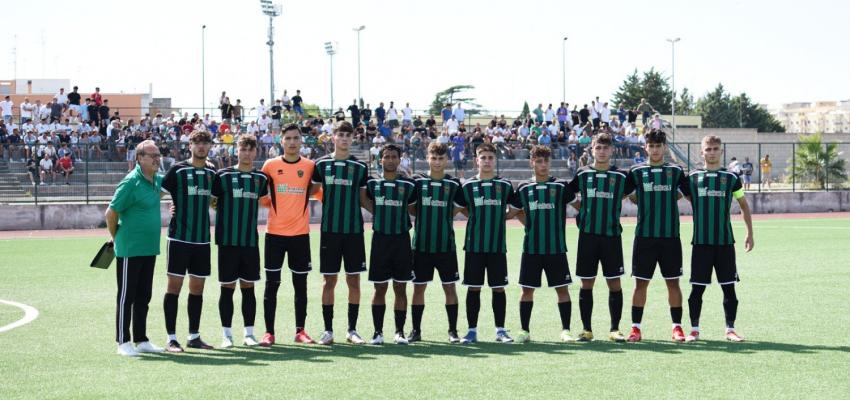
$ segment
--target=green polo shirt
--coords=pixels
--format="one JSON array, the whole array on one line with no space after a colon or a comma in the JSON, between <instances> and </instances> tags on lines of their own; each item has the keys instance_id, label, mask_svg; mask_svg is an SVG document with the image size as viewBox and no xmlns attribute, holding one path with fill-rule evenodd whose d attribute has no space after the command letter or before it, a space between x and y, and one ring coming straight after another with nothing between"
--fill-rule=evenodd
<instances>
[{"instance_id":1,"label":"green polo shirt","mask_svg":"<svg viewBox=\"0 0 850 400\"><path fill-rule=\"evenodd\" d=\"M115 245L115 253L117 257L155 256L160 254L161 219L160 214L160 193L162 181L162 177L156 173L153 184L145 178L140 167L136 166L135 170L127 174L118 185L109 207L119 215L119 227L114 241Z\"/></svg>"}]
</instances>

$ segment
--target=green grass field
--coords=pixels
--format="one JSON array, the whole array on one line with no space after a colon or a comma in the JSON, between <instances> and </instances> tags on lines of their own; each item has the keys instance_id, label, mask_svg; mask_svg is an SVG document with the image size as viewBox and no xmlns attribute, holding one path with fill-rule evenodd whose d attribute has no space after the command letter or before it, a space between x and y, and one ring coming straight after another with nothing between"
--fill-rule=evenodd
<instances>
[{"instance_id":1,"label":"green grass field","mask_svg":"<svg viewBox=\"0 0 850 400\"><path fill-rule=\"evenodd\" d=\"M847 245L850 241L850 218L756 220L755 251L737 256L740 275L738 329L749 341L736 345L724 342L721 291L715 284L706 291L702 323L704 341L690 345L669 342L670 322L663 284L653 281L644 321L644 343L616 344L601 340L586 344L558 344L559 325L553 290L538 291L532 322L533 343L508 345L493 343L492 318L488 291L483 292L479 336L484 342L473 346L450 346L444 341L446 326L441 289L430 286L423 325L425 342L405 347L389 344L382 347L339 345L328 347L292 345L292 292L288 277L279 296L277 331L280 344L270 349L191 351L182 355L149 355L133 360L115 355L114 328L115 270L91 270L87 265L103 238L16 239L0 241L0 298L37 307L41 316L30 324L0 334L0 398L273 398L613 398L848 398L850 394L850 312L850 272ZM520 227L508 230L510 275L507 326L515 333L519 330L517 278L522 235ZM165 282L164 255L158 260L148 333L160 346L166 342L161 304ZM209 343L219 344L218 287L212 279L206 289L202 333ZM321 332L320 278L315 269L310 278L307 329L316 339ZM607 290L597 285L594 326L599 338L608 329ZM363 337L371 336L370 286L365 284L358 327ZM0 303L0 327L21 318L24 312ZM628 330L632 280L624 280L625 298L623 330ZM185 290L181 298L178 332L184 338L187 327ZM633 226L626 225L624 239L627 268L630 263ZM341 334L346 319L345 304L337 304L335 325ZM569 260L574 264L576 231L573 225L568 230ZM241 319L238 293L234 323L235 339L241 343ZM578 332L577 286L573 285L573 331ZM318 265L318 234L312 234L314 263ZM466 329L462 289L459 328ZM260 300L256 328L262 334L262 304ZM743 239L743 224L735 223L737 238ZM388 310L385 326L391 331L393 314ZM345 299L345 285L340 285L337 299ZM685 245L686 275L690 249ZM690 231L690 224L683 224L683 232Z\"/></svg>"}]
</instances>

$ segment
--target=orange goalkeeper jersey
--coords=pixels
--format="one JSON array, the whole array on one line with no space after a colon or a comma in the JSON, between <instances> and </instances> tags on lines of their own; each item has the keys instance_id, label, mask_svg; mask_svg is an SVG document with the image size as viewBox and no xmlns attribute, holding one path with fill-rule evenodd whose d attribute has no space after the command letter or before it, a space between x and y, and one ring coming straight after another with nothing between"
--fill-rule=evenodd
<instances>
[{"instance_id":1,"label":"orange goalkeeper jersey","mask_svg":"<svg viewBox=\"0 0 850 400\"><path fill-rule=\"evenodd\" d=\"M310 182L314 167L313 161L302 157L296 162L288 162L281 156L266 161L263 166L262 171L270 177L270 201L263 201L263 205L269 207L269 211L267 227L267 232L274 235L289 236L309 234L309 211L308 207Z\"/></svg>"}]
</instances>

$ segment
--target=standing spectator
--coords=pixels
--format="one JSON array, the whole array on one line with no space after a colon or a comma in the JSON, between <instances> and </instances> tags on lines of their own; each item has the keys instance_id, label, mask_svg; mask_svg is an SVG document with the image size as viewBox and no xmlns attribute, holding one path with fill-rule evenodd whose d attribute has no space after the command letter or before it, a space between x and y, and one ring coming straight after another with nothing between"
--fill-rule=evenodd
<instances>
[{"instance_id":1,"label":"standing spectator","mask_svg":"<svg viewBox=\"0 0 850 400\"><path fill-rule=\"evenodd\" d=\"M753 164L750 161L748 157L745 157L745 162L741 165L741 170L743 174L743 182L744 190L750 190L751 181L754 168Z\"/></svg>"},{"instance_id":2,"label":"standing spectator","mask_svg":"<svg viewBox=\"0 0 850 400\"><path fill-rule=\"evenodd\" d=\"M579 112L579 125L584 126L588 123L590 115L590 111L588 108L587 104L584 104L582 109Z\"/></svg>"},{"instance_id":3,"label":"standing spectator","mask_svg":"<svg viewBox=\"0 0 850 400\"><path fill-rule=\"evenodd\" d=\"M14 104L11 100L9 95L4 97L4 101L0 102L0 113L2 113L3 120L7 125L12 123L12 111Z\"/></svg>"},{"instance_id":4,"label":"standing spectator","mask_svg":"<svg viewBox=\"0 0 850 400\"><path fill-rule=\"evenodd\" d=\"M60 88L58 93L53 97L54 103L58 103L63 107L63 111L66 106L67 106L68 102L68 95L65 93L64 88Z\"/></svg>"},{"instance_id":5,"label":"standing spectator","mask_svg":"<svg viewBox=\"0 0 850 400\"><path fill-rule=\"evenodd\" d=\"M392 100L387 111L387 115L388 125L390 129L393 129L399 127L398 116L398 112L395 108Z\"/></svg>"},{"instance_id":6,"label":"standing spectator","mask_svg":"<svg viewBox=\"0 0 850 400\"><path fill-rule=\"evenodd\" d=\"M257 120L259 121L261 120L263 116L267 115L268 111L268 107L264 104L264 99L259 99L259 104L256 108L257 112Z\"/></svg>"},{"instance_id":7,"label":"standing spectator","mask_svg":"<svg viewBox=\"0 0 850 400\"><path fill-rule=\"evenodd\" d=\"M459 134L451 138L452 145L453 143L451 156L455 167L457 177L460 179L464 179L465 155L465 148L466 140L463 134Z\"/></svg>"},{"instance_id":8,"label":"standing spectator","mask_svg":"<svg viewBox=\"0 0 850 400\"><path fill-rule=\"evenodd\" d=\"M452 135L457 133L459 129L459 124L454 115L453 114L447 122L446 120L445 126L446 130L449 135Z\"/></svg>"},{"instance_id":9,"label":"standing spectator","mask_svg":"<svg viewBox=\"0 0 850 400\"><path fill-rule=\"evenodd\" d=\"M103 104L103 100L102 96L100 92L100 88L96 86L94 94L93 92L90 97L96 106L100 106Z\"/></svg>"},{"instance_id":10,"label":"standing spectator","mask_svg":"<svg viewBox=\"0 0 850 400\"><path fill-rule=\"evenodd\" d=\"M34 186L36 185L36 180L39 173L38 169L39 167L38 163L35 158L35 154L33 152L32 156L27 158L26 167L28 176L31 182L31 185Z\"/></svg>"},{"instance_id":11,"label":"standing spectator","mask_svg":"<svg viewBox=\"0 0 850 400\"><path fill-rule=\"evenodd\" d=\"M35 110L36 112L36 107L30 102L29 98L25 98L24 102L20 106L21 124L23 124L32 121Z\"/></svg>"},{"instance_id":12,"label":"standing spectator","mask_svg":"<svg viewBox=\"0 0 850 400\"><path fill-rule=\"evenodd\" d=\"M361 122L360 110L357 104L356 98L352 103L346 110L350 112L352 120L352 124L355 128L359 126Z\"/></svg>"},{"instance_id":13,"label":"standing spectator","mask_svg":"<svg viewBox=\"0 0 850 400\"><path fill-rule=\"evenodd\" d=\"M596 101L592 101L590 110L589 111L591 120L594 130L598 130L600 125L600 108Z\"/></svg>"},{"instance_id":14,"label":"standing spectator","mask_svg":"<svg viewBox=\"0 0 850 400\"><path fill-rule=\"evenodd\" d=\"M406 127L412 124L412 113L413 112L408 103L407 102L405 107L402 111L402 126Z\"/></svg>"},{"instance_id":15,"label":"standing spectator","mask_svg":"<svg viewBox=\"0 0 850 400\"><path fill-rule=\"evenodd\" d=\"M542 109L542 104L541 102L533 111L534 114L536 118L536 122L542 124L544 121L544 112Z\"/></svg>"},{"instance_id":16,"label":"standing spectator","mask_svg":"<svg viewBox=\"0 0 850 400\"><path fill-rule=\"evenodd\" d=\"M282 106L283 106L285 111L287 112L291 111L291 99L288 95L286 90L284 90L283 95L281 99Z\"/></svg>"},{"instance_id":17,"label":"standing spectator","mask_svg":"<svg viewBox=\"0 0 850 400\"><path fill-rule=\"evenodd\" d=\"M99 118L101 122L101 127L106 127L106 125L110 120L110 112L109 103L108 99L104 99L102 103L98 108Z\"/></svg>"},{"instance_id":18,"label":"standing spectator","mask_svg":"<svg viewBox=\"0 0 850 400\"><path fill-rule=\"evenodd\" d=\"M617 112L617 116L619 120L621 123L625 123L627 118L627 112L625 108L624 103L620 103Z\"/></svg>"},{"instance_id":19,"label":"standing spectator","mask_svg":"<svg viewBox=\"0 0 850 400\"><path fill-rule=\"evenodd\" d=\"M454 110L453 115L458 122L460 123L464 123L465 119L465 112L463 108L461 103L458 103L456 108Z\"/></svg>"},{"instance_id":20,"label":"standing spectator","mask_svg":"<svg viewBox=\"0 0 850 400\"><path fill-rule=\"evenodd\" d=\"M650 124L650 129L654 130L658 130L662 129L663 124L661 119L660 118L660 114L656 113L655 113L652 120Z\"/></svg>"},{"instance_id":21,"label":"standing spectator","mask_svg":"<svg viewBox=\"0 0 850 400\"><path fill-rule=\"evenodd\" d=\"M764 158L760 160L760 164L762 179L762 184L766 185L766 187L769 191L771 182L772 162L769 157L769 154L766 154Z\"/></svg>"},{"instance_id":22,"label":"standing spectator","mask_svg":"<svg viewBox=\"0 0 850 400\"><path fill-rule=\"evenodd\" d=\"M117 268L118 295L117 300L116 340L118 344L118 354L124 356L138 356L140 352L158 353L164 351L160 347L153 345L146 336L146 320L149 302L151 298L155 261L160 251L160 196L162 178L156 174L159 167L160 155L154 142L149 140L138 145L138 157L139 167L129 173L119 184L106 212L106 220L107 228L114 242ZM135 348L131 345L130 327L132 321L133 330L132 341L138 344Z\"/></svg>"},{"instance_id":23,"label":"standing spectator","mask_svg":"<svg viewBox=\"0 0 850 400\"><path fill-rule=\"evenodd\" d=\"M730 162L727 167L727 170L735 174L736 175L740 176L742 172L738 161L736 157L732 157Z\"/></svg>"},{"instance_id":24,"label":"standing spectator","mask_svg":"<svg viewBox=\"0 0 850 400\"><path fill-rule=\"evenodd\" d=\"M556 115L557 113L557 119L560 129L566 131L567 127L567 122L569 113L568 106L565 102L561 102L560 106L557 110Z\"/></svg>"},{"instance_id":25,"label":"standing spectator","mask_svg":"<svg viewBox=\"0 0 850 400\"><path fill-rule=\"evenodd\" d=\"M271 128L272 132L278 132L281 126L282 108L280 100L275 100L275 105L271 107Z\"/></svg>"},{"instance_id":26,"label":"standing spectator","mask_svg":"<svg viewBox=\"0 0 850 400\"><path fill-rule=\"evenodd\" d=\"M74 85L72 92L68 94L67 98L68 104L68 108L74 112L74 115L79 115L81 112L81 100L82 100L81 96L78 92L78 87Z\"/></svg>"},{"instance_id":27,"label":"standing spectator","mask_svg":"<svg viewBox=\"0 0 850 400\"><path fill-rule=\"evenodd\" d=\"M451 104L447 104L442 108L441 113L441 115L443 124L445 124L451 117L453 115L451 107Z\"/></svg>"},{"instance_id":28,"label":"standing spectator","mask_svg":"<svg viewBox=\"0 0 850 400\"><path fill-rule=\"evenodd\" d=\"M370 123L371 118L372 114L372 111L370 107L370 104L367 103L365 108L361 110L361 114L362 122L363 124L368 126Z\"/></svg>"},{"instance_id":29,"label":"standing spectator","mask_svg":"<svg viewBox=\"0 0 850 400\"><path fill-rule=\"evenodd\" d=\"M384 103L380 102L379 106L375 111L375 116L376 114L378 128L380 128L384 126L384 121L386 116L386 112L384 108Z\"/></svg>"},{"instance_id":30,"label":"standing spectator","mask_svg":"<svg viewBox=\"0 0 850 400\"><path fill-rule=\"evenodd\" d=\"M237 99L235 105L233 105L232 110L232 117L238 125L241 125L243 120L243 107L240 99Z\"/></svg>"},{"instance_id":31,"label":"standing spectator","mask_svg":"<svg viewBox=\"0 0 850 400\"><path fill-rule=\"evenodd\" d=\"M637 108L638 113L642 114L642 125L646 126L651 114L655 109L647 102L645 98L642 98Z\"/></svg>"},{"instance_id":32,"label":"standing spectator","mask_svg":"<svg viewBox=\"0 0 850 400\"><path fill-rule=\"evenodd\" d=\"M295 113L301 116L303 116L303 104L302 106L303 101L300 90L296 90L296 95L292 97L292 103L293 109Z\"/></svg>"},{"instance_id":33,"label":"standing spectator","mask_svg":"<svg viewBox=\"0 0 850 400\"><path fill-rule=\"evenodd\" d=\"M555 119L555 112L552 107L553 107L551 103L550 103L547 108L545 112L544 119L546 123L553 122Z\"/></svg>"},{"instance_id":34,"label":"standing spectator","mask_svg":"<svg viewBox=\"0 0 850 400\"><path fill-rule=\"evenodd\" d=\"M95 99L90 99L87 106L88 110L87 109L89 120L95 122L96 126L100 126L100 117L99 110L100 106L93 100Z\"/></svg>"},{"instance_id":35,"label":"standing spectator","mask_svg":"<svg viewBox=\"0 0 850 400\"><path fill-rule=\"evenodd\" d=\"M231 105L229 97L224 97L220 104L221 117L223 121L229 122L231 120L233 112L233 106Z\"/></svg>"},{"instance_id":36,"label":"standing spectator","mask_svg":"<svg viewBox=\"0 0 850 400\"><path fill-rule=\"evenodd\" d=\"M611 111L608 106L608 102L604 102L602 106L600 115L602 124L603 123L610 124L611 120Z\"/></svg>"}]
</instances>

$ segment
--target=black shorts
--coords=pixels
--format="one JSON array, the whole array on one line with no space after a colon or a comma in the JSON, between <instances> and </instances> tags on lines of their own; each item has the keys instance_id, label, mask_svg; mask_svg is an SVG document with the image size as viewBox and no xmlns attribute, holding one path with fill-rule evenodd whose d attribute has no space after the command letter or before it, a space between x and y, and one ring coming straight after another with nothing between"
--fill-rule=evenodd
<instances>
[{"instance_id":1,"label":"black shorts","mask_svg":"<svg viewBox=\"0 0 850 400\"><path fill-rule=\"evenodd\" d=\"M651 280L654 274L656 264L658 264L661 274L664 279L677 279L683 275L682 264L682 253L681 242L679 238L661 238L635 237L632 256L632 274L636 279L647 280Z\"/></svg>"},{"instance_id":2,"label":"black shorts","mask_svg":"<svg viewBox=\"0 0 850 400\"><path fill-rule=\"evenodd\" d=\"M364 238L362 233L356 234L342 234L322 232L320 239L320 273L324 275L334 275L340 273L341 265L344 261L344 269L347 274L358 274L366 271L366 264Z\"/></svg>"},{"instance_id":3,"label":"black shorts","mask_svg":"<svg viewBox=\"0 0 850 400\"><path fill-rule=\"evenodd\" d=\"M210 243L202 244L188 243L169 239L167 242L167 274L170 275L183 277L187 274L194 277L205 278L210 276L211 268Z\"/></svg>"},{"instance_id":4,"label":"black shorts","mask_svg":"<svg viewBox=\"0 0 850 400\"><path fill-rule=\"evenodd\" d=\"M408 282L413 279L412 264L412 255L410 237L408 232L397 235L385 235L377 232L373 232L371 244L371 250L369 264L368 281L376 283L385 283L391 280L397 282Z\"/></svg>"},{"instance_id":5,"label":"black shorts","mask_svg":"<svg viewBox=\"0 0 850 400\"><path fill-rule=\"evenodd\" d=\"M484 284L486 271L487 283L490 288L502 288L508 286L508 277L506 253L481 253L465 252L463 285L473 287L482 287Z\"/></svg>"},{"instance_id":6,"label":"black shorts","mask_svg":"<svg viewBox=\"0 0 850 400\"><path fill-rule=\"evenodd\" d=\"M309 234L293 236L285 236L266 233L265 238L265 247L264 252L266 280L272 282L281 282L281 272L285 256L288 256L288 267L292 273L305 274L312 270Z\"/></svg>"},{"instance_id":7,"label":"black shorts","mask_svg":"<svg viewBox=\"0 0 850 400\"><path fill-rule=\"evenodd\" d=\"M577 258L575 275L581 279L593 279L597 276L598 270L598 266L601 262L603 275L607 279L611 279L620 277L624 275L624 268L621 236L612 237L589 234L580 231L578 241Z\"/></svg>"},{"instance_id":8,"label":"black shorts","mask_svg":"<svg viewBox=\"0 0 850 400\"><path fill-rule=\"evenodd\" d=\"M549 287L553 288L565 286L571 284L572 280L569 269L566 253L550 255L539 255L523 253L521 259L519 282L519 286L530 288L540 288L542 285L542 279L541 275L545 271L547 282Z\"/></svg>"},{"instance_id":9,"label":"black shorts","mask_svg":"<svg viewBox=\"0 0 850 400\"><path fill-rule=\"evenodd\" d=\"M218 246L218 275L220 283L235 283L239 280L246 282L256 282L260 280L260 262L259 247L235 246Z\"/></svg>"},{"instance_id":10,"label":"black shorts","mask_svg":"<svg viewBox=\"0 0 850 400\"><path fill-rule=\"evenodd\" d=\"M734 245L693 245L691 265L691 276L690 283L694 285L708 285L711 283L712 267L715 271L717 276L717 281L721 285L733 284L740 281L736 268L735 251Z\"/></svg>"},{"instance_id":11,"label":"black shorts","mask_svg":"<svg viewBox=\"0 0 850 400\"><path fill-rule=\"evenodd\" d=\"M434 277L434 270L436 269L443 284L453 284L459 280L459 272L457 260L457 253L453 251L449 252L427 253L428 252L413 251L413 271L414 273L413 284L426 284L432 281Z\"/></svg>"}]
</instances>

